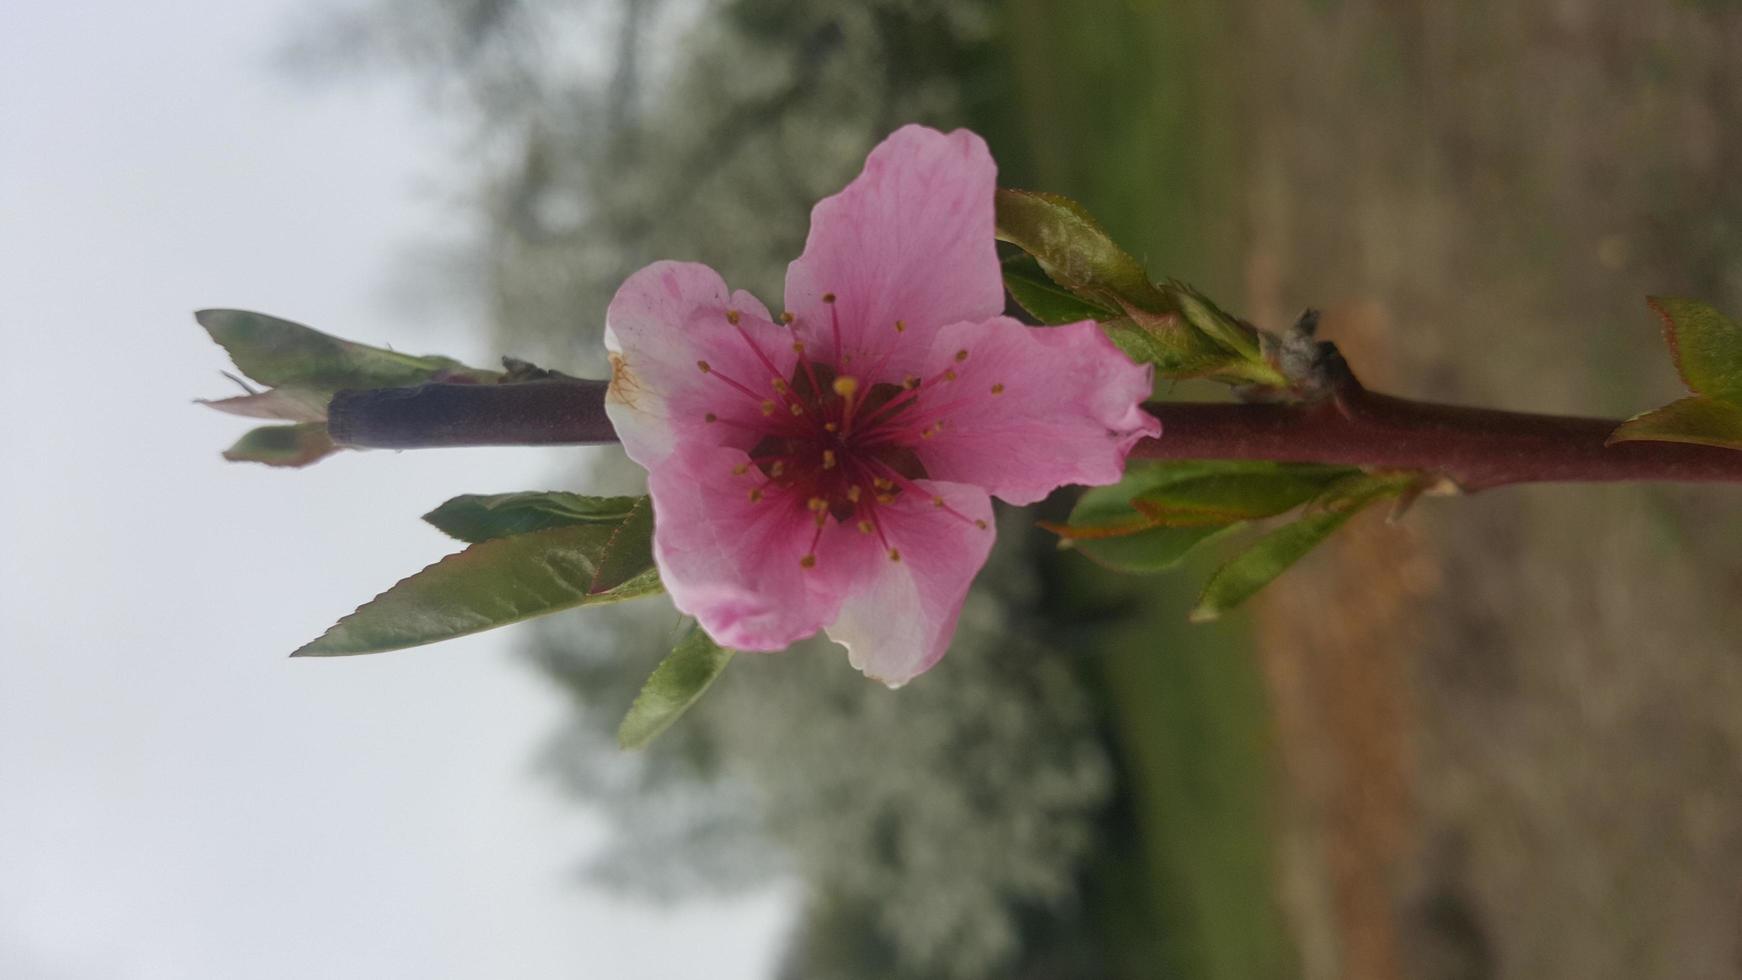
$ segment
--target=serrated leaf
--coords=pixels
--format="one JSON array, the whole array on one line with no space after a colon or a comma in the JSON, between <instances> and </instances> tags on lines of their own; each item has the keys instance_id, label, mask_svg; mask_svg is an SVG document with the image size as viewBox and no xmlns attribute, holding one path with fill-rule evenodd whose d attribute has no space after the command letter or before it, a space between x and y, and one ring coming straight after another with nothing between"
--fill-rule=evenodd
<instances>
[{"instance_id":1,"label":"serrated leaf","mask_svg":"<svg viewBox=\"0 0 1742 980\"><path fill-rule=\"evenodd\" d=\"M1100 225L1080 204L1061 195L999 188L996 195L996 237L1017 246L1035 258L1049 278L1082 299L1112 311L1131 305L1160 314L1173 309L1166 295L1152 284L1141 264L1118 246Z\"/></svg>"},{"instance_id":2,"label":"serrated leaf","mask_svg":"<svg viewBox=\"0 0 1742 980\"><path fill-rule=\"evenodd\" d=\"M719 646L697 625L656 668L636 698L619 728L618 742L625 750L642 748L667 729L698 700L721 674L734 655L734 651Z\"/></svg>"},{"instance_id":3,"label":"serrated leaf","mask_svg":"<svg viewBox=\"0 0 1742 980\"><path fill-rule=\"evenodd\" d=\"M294 652L293 656L331 656L379 652L416 646L470 634L577 607L629 599L660 591L657 575L650 562L636 574L626 574L622 554L647 555L646 540L625 539L619 534L632 518L616 524L595 523L556 527L477 543L412 575L337 623L322 636Z\"/></svg>"},{"instance_id":4,"label":"serrated leaf","mask_svg":"<svg viewBox=\"0 0 1742 980\"><path fill-rule=\"evenodd\" d=\"M1647 304L1662 318L1665 337L1682 380L1694 393L1734 404L1742 404L1742 327L1707 304L1693 300L1667 297L1650 297Z\"/></svg>"},{"instance_id":5,"label":"serrated leaf","mask_svg":"<svg viewBox=\"0 0 1742 980\"><path fill-rule=\"evenodd\" d=\"M1188 321L1206 336L1243 361L1253 362L1262 360L1257 332L1254 328L1223 311L1206 297L1188 285L1176 281L1168 284L1168 291L1177 307Z\"/></svg>"},{"instance_id":6,"label":"serrated leaf","mask_svg":"<svg viewBox=\"0 0 1742 980\"><path fill-rule=\"evenodd\" d=\"M325 422L307 422L295 424L263 426L250 430L222 454L225 460L255 462L276 467L302 467L315 462L335 452L340 448L330 439Z\"/></svg>"},{"instance_id":7,"label":"serrated leaf","mask_svg":"<svg viewBox=\"0 0 1742 980\"><path fill-rule=\"evenodd\" d=\"M406 386L436 379L488 382L496 380L501 374L472 368L450 358L439 356L413 356L337 338L298 323L250 311L211 308L195 313L196 319L247 376L260 383L276 387L294 387L329 394L340 389Z\"/></svg>"},{"instance_id":8,"label":"serrated leaf","mask_svg":"<svg viewBox=\"0 0 1742 980\"><path fill-rule=\"evenodd\" d=\"M422 518L451 537L470 543L555 527L589 523L621 523L645 497L592 497L566 492L545 491L482 495L470 494L453 497Z\"/></svg>"},{"instance_id":9,"label":"serrated leaf","mask_svg":"<svg viewBox=\"0 0 1742 980\"><path fill-rule=\"evenodd\" d=\"M1160 377L1177 380L1212 376L1240 369L1240 360L1195 330L1176 312L1159 314L1128 308L1130 314L1102 323L1103 329L1116 346L1136 363L1154 365Z\"/></svg>"},{"instance_id":10,"label":"serrated leaf","mask_svg":"<svg viewBox=\"0 0 1742 980\"><path fill-rule=\"evenodd\" d=\"M1047 325L1062 325L1086 320L1107 321L1120 316L1117 312L1084 300L1050 282L1022 271L1006 268L1004 272L1005 286L1014 300L1040 323Z\"/></svg>"},{"instance_id":11,"label":"serrated leaf","mask_svg":"<svg viewBox=\"0 0 1742 980\"><path fill-rule=\"evenodd\" d=\"M1608 437L1607 444L1634 441L1653 441L1687 443L1742 450L1742 407L1712 398L1696 396L1686 398L1627 420Z\"/></svg>"},{"instance_id":12,"label":"serrated leaf","mask_svg":"<svg viewBox=\"0 0 1742 980\"><path fill-rule=\"evenodd\" d=\"M1415 482L1412 476L1392 474L1368 475L1364 474L1344 479L1326 491L1321 499L1324 509L1314 511L1259 538L1212 575L1190 617L1193 622L1208 622L1246 601L1292 566L1368 505L1383 498L1397 496Z\"/></svg>"}]
</instances>

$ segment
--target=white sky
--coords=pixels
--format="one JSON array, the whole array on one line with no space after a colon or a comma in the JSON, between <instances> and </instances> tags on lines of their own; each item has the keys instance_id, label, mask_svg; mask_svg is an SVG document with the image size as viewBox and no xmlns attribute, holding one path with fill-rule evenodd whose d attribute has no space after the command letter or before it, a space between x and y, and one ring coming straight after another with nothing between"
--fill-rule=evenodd
<instances>
[{"instance_id":1,"label":"white sky","mask_svg":"<svg viewBox=\"0 0 1742 980\"><path fill-rule=\"evenodd\" d=\"M249 424L190 405L192 396L226 394L225 360L188 315L198 306L256 307L363 340L490 360L459 311L447 323L398 323L380 298L399 250L458 221L416 191L416 177L439 170L446 146L405 93L307 94L267 68L297 0L105 3L13 3L0 8L0 978L379 978L768 976L790 911L786 894L660 910L576 885L572 871L601 837L595 820L531 774L531 754L561 714L559 698L508 653L513 630L381 657L291 661L284 655L363 599L452 548L416 516L453 493L538 488L554 458L532 450L481 450L340 456L298 473L223 462L217 454Z\"/></svg>"}]
</instances>

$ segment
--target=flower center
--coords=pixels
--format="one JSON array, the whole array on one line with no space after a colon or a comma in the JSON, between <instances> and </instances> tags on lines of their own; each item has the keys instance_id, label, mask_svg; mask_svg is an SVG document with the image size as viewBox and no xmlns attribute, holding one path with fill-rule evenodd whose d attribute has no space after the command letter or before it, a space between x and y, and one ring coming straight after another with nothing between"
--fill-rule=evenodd
<instances>
[{"instance_id":1,"label":"flower center","mask_svg":"<svg viewBox=\"0 0 1742 980\"><path fill-rule=\"evenodd\" d=\"M808 569L816 564L816 545L830 518L878 538L890 560L901 561L900 551L890 545L879 510L906 494L928 496L915 481L928 478L917 447L943 430L953 400L935 393L959 379L953 366L930 378L906 377L897 382L879 379L883 362L847 372L853 356L843 352L831 295L824 298L831 303L834 360L814 361L802 339L791 343L798 362L785 378L741 323L737 311L728 311L727 319L767 371L766 395L700 361L697 367L734 391L757 402L761 423L726 422L710 412L706 421L748 429L758 438L734 474L745 479L750 502L805 509L815 528L801 564ZM970 519L933 494L929 503L958 519L986 528L986 521ZM954 358L958 364L968 359L965 349ZM792 324L791 314L784 314L781 322ZM895 331L905 331L905 324L897 321Z\"/></svg>"}]
</instances>

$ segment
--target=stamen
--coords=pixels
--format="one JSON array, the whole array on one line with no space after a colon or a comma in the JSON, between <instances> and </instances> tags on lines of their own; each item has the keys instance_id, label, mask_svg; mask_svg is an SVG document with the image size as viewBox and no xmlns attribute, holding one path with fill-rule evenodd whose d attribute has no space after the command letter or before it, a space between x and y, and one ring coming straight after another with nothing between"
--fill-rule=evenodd
<instances>
[{"instance_id":1,"label":"stamen","mask_svg":"<svg viewBox=\"0 0 1742 980\"><path fill-rule=\"evenodd\" d=\"M899 333L905 331L906 325L904 320L898 319L895 323L895 330Z\"/></svg>"},{"instance_id":2,"label":"stamen","mask_svg":"<svg viewBox=\"0 0 1742 980\"><path fill-rule=\"evenodd\" d=\"M696 363L698 368L702 373L706 374L710 372L711 368L709 364L706 360L698 360Z\"/></svg>"},{"instance_id":3,"label":"stamen","mask_svg":"<svg viewBox=\"0 0 1742 980\"><path fill-rule=\"evenodd\" d=\"M740 311L729 309L725 312L728 323L735 326L739 324L741 320L741 316Z\"/></svg>"},{"instance_id":4,"label":"stamen","mask_svg":"<svg viewBox=\"0 0 1742 980\"><path fill-rule=\"evenodd\" d=\"M846 496L849 502L858 503L862 495L862 487L856 483L848 487L846 491Z\"/></svg>"},{"instance_id":5,"label":"stamen","mask_svg":"<svg viewBox=\"0 0 1742 980\"><path fill-rule=\"evenodd\" d=\"M760 409L763 415L768 416L772 415L775 409L775 403L771 400L763 400L760 405Z\"/></svg>"},{"instance_id":6,"label":"stamen","mask_svg":"<svg viewBox=\"0 0 1742 980\"><path fill-rule=\"evenodd\" d=\"M833 433L839 431L839 425L834 422L826 422L823 428L828 432Z\"/></svg>"},{"instance_id":7,"label":"stamen","mask_svg":"<svg viewBox=\"0 0 1742 980\"><path fill-rule=\"evenodd\" d=\"M933 496L931 501L934 506L941 509L946 506L945 500L940 496Z\"/></svg>"},{"instance_id":8,"label":"stamen","mask_svg":"<svg viewBox=\"0 0 1742 980\"><path fill-rule=\"evenodd\" d=\"M763 491L759 488L753 488L748 491L748 500L752 503L759 502L763 497Z\"/></svg>"},{"instance_id":9,"label":"stamen","mask_svg":"<svg viewBox=\"0 0 1742 980\"><path fill-rule=\"evenodd\" d=\"M895 548L891 548L888 553L889 559L893 562L901 562L901 555L899 550Z\"/></svg>"},{"instance_id":10,"label":"stamen","mask_svg":"<svg viewBox=\"0 0 1742 980\"><path fill-rule=\"evenodd\" d=\"M991 394L996 395L1000 395L1005 392L1005 387L1003 383L995 383L990 390Z\"/></svg>"},{"instance_id":11,"label":"stamen","mask_svg":"<svg viewBox=\"0 0 1742 980\"><path fill-rule=\"evenodd\" d=\"M835 468L837 464L837 459L836 454L833 450L825 449L822 454L823 464L823 469L827 470Z\"/></svg>"},{"instance_id":12,"label":"stamen","mask_svg":"<svg viewBox=\"0 0 1742 980\"><path fill-rule=\"evenodd\" d=\"M741 463L733 466L733 475L745 475L749 469L749 463Z\"/></svg>"},{"instance_id":13,"label":"stamen","mask_svg":"<svg viewBox=\"0 0 1742 980\"><path fill-rule=\"evenodd\" d=\"M954 381L958 379L958 376L954 369L947 369L943 374L944 381Z\"/></svg>"},{"instance_id":14,"label":"stamen","mask_svg":"<svg viewBox=\"0 0 1742 980\"><path fill-rule=\"evenodd\" d=\"M842 376L835 379L832 384L833 391L845 400L850 400L858 389L858 380L851 376Z\"/></svg>"},{"instance_id":15,"label":"stamen","mask_svg":"<svg viewBox=\"0 0 1742 980\"><path fill-rule=\"evenodd\" d=\"M818 496L812 496L807 502L807 506L811 511L820 513L828 510L828 502L825 498Z\"/></svg>"},{"instance_id":16,"label":"stamen","mask_svg":"<svg viewBox=\"0 0 1742 980\"><path fill-rule=\"evenodd\" d=\"M988 522L983 519L975 519L974 523L978 529L985 530L989 528Z\"/></svg>"},{"instance_id":17,"label":"stamen","mask_svg":"<svg viewBox=\"0 0 1742 980\"><path fill-rule=\"evenodd\" d=\"M802 406L799 403L795 402L789 405L790 413L794 416L800 416L804 414Z\"/></svg>"},{"instance_id":18,"label":"stamen","mask_svg":"<svg viewBox=\"0 0 1742 980\"><path fill-rule=\"evenodd\" d=\"M784 325L790 325L794 322L795 318L794 314L789 311L783 311L779 316L779 321Z\"/></svg>"},{"instance_id":19,"label":"stamen","mask_svg":"<svg viewBox=\"0 0 1742 980\"><path fill-rule=\"evenodd\" d=\"M704 417L706 423L714 423L718 421L718 416L712 412L707 412Z\"/></svg>"},{"instance_id":20,"label":"stamen","mask_svg":"<svg viewBox=\"0 0 1742 980\"><path fill-rule=\"evenodd\" d=\"M800 558L800 566L807 569L813 568L816 564L816 557L814 553L808 553Z\"/></svg>"},{"instance_id":21,"label":"stamen","mask_svg":"<svg viewBox=\"0 0 1742 980\"><path fill-rule=\"evenodd\" d=\"M836 303L836 295L832 292L825 292L821 298L824 303L831 304Z\"/></svg>"},{"instance_id":22,"label":"stamen","mask_svg":"<svg viewBox=\"0 0 1742 980\"><path fill-rule=\"evenodd\" d=\"M772 464L768 472L770 477L777 478L783 474L785 467L785 460L775 460Z\"/></svg>"},{"instance_id":23,"label":"stamen","mask_svg":"<svg viewBox=\"0 0 1742 980\"><path fill-rule=\"evenodd\" d=\"M957 363L963 362L969 357L969 351L965 349L961 349L956 353L954 358Z\"/></svg>"},{"instance_id":24,"label":"stamen","mask_svg":"<svg viewBox=\"0 0 1742 980\"><path fill-rule=\"evenodd\" d=\"M863 534L868 535L874 533L874 528L870 521L866 520L861 520L857 522L857 529Z\"/></svg>"}]
</instances>

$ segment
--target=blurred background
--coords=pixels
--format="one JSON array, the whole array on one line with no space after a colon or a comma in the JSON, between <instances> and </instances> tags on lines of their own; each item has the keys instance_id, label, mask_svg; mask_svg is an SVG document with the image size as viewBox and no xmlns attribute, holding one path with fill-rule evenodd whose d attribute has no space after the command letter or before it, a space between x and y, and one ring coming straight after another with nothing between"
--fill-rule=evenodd
<instances>
[{"instance_id":1,"label":"blurred background","mask_svg":"<svg viewBox=\"0 0 1742 980\"><path fill-rule=\"evenodd\" d=\"M8 350L0 589L0 974L7 977L528 976L851 978L1707 978L1742 973L1742 499L1730 488L1534 487L1420 504L1397 526L1362 518L1224 626L1184 624L1207 564L1155 579L1117 578L1054 548L1027 512L1009 512L949 658L898 695L866 682L824 643L737 661L703 702L644 755L615 750L614 726L678 627L663 600L566 616L421 651L308 665L280 655L446 546L414 516L451 494L549 487L630 492L640 472L609 449L348 455L296 473L223 465L215 455L241 428L184 402L223 392L222 359L186 315L211 304L261 308L348 337L487 363L500 352L599 377L601 311L623 276L657 257L702 260L768 300L801 247L811 204L845 184L875 141L905 121L974 128L990 140L1004 183L1077 196L1158 276L1180 277L1271 328L1311 304L1371 387L1512 409L1626 416L1679 394L1644 294L1686 294L1742 311L1742 5L1722 0L1162 0L1058 4L1041 0L251 0L247 3L12 8L0 14L0 320Z\"/></svg>"}]
</instances>

